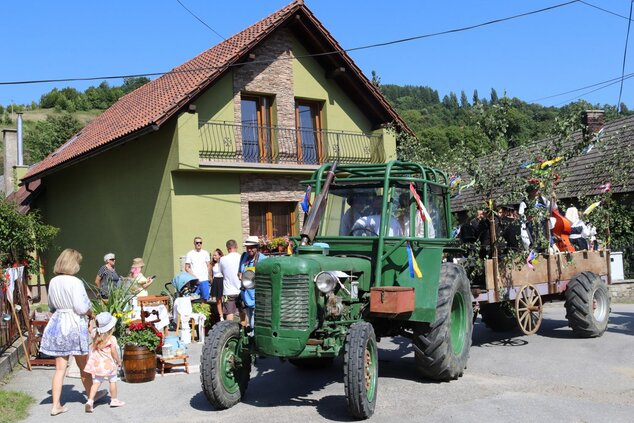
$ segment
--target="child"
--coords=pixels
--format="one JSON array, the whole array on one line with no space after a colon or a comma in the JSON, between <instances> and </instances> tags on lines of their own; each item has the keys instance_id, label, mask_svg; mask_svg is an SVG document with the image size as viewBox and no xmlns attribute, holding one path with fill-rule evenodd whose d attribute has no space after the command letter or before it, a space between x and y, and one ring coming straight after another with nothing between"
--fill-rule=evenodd
<instances>
[{"instance_id":1,"label":"child","mask_svg":"<svg viewBox=\"0 0 634 423\"><path fill-rule=\"evenodd\" d=\"M117 319L107 312L101 312L96 317L96 330L93 336L93 341L90 353L84 371L93 375L93 383L91 387L88 400L85 405L85 412L92 413L94 400L101 383L105 381L109 381L110 397L111 395L110 407L119 407L124 405L125 403L117 399L117 389L116 385L118 368L121 364L118 351L119 349L116 337L113 334Z\"/></svg>"}]
</instances>

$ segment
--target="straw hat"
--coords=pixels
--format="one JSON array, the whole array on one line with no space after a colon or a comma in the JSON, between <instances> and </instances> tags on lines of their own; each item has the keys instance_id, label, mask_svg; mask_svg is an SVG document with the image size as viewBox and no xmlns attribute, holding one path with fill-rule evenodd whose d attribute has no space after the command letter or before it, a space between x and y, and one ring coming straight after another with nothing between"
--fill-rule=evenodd
<instances>
[{"instance_id":1,"label":"straw hat","mask_svg":"<svg viewBox=\"0 0 634 423\"><path fill-rule=\"evenodd\" d=\"M145 266L144 262L142 258L134 258L131 267L134 268L141 268Z\"/></svg>"},{"instance_id":2,"label":"straw hat","mask_svg":"<svg viewBox=\"0 0 634 423\"><path fill-rule=\"evenodd\" d=\"M96 324L97 328L96 329L98 333L102 334L107 332L112 329L116 325L117 319L108 312L100 312L96 317Z\"/></svg>"}]
</instances>

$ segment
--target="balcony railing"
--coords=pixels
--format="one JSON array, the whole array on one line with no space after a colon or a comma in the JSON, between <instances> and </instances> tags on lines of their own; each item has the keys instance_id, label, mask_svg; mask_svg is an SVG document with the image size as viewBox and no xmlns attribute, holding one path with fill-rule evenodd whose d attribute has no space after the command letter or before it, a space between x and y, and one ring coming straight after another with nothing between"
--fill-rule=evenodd
<instances>
[{"instance_id":1,"label":"balcony railing","mask_svg":"<svg viewBox=\"0 0 634 423\"><path fill-rule=\"evenodd\" d=\"M269 126L242 125L223 122L200 122L200 129L202 148L199 154L201 159L210 161L229 162L315 165L336 160L341 163L380 163L385 161L385 155L382 135L337 131L322 130L318 131Z\"/></svg>"}]
</instances>

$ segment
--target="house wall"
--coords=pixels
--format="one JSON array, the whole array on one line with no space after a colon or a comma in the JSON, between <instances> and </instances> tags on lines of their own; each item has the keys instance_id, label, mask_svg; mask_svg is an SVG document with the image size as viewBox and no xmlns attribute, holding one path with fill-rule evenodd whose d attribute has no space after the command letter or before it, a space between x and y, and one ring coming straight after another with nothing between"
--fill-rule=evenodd
<instances>
[{"instance_id":1,"label":"house wall","mask_svg":"<svg viewBox=\"0 0 634 423\"><path fill-rule=\"evenodd\" d=\"M116 268L119 274L126 275L134 257L142 257L147 265L143 273L149 276L156 273L159 282L149 288L153 292L158 292L164 282L173 278L172 257L172 228L169 171L175 160L175 153L172 149L174 123L164 125L159 132L149 134L57 172L44 179L44 192L38 199L36 206L42 211L45 222L62 229L55 241L56 246L44 255L46 274L51 279L53 265L60 251L65 248L75 248L83 254L82 268L78 276L93 284L98 268L103 265L103 255L113 251L117 257Z\"/></svg>"}]
</instances>

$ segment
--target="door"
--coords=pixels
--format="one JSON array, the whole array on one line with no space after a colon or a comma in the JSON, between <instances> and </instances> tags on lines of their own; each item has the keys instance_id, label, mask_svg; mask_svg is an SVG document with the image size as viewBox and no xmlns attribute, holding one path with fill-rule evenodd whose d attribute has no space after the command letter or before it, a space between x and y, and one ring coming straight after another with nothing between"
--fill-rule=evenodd
<instances>
[{"instance_id":1,"label":"door","mask_svg":"<svg viewBox=\"0 0 634 423\"><path fill-rule=\"evenodd\" d=\"M265 96L242 96L241 101L242 135L242 141L243 157L245 162L263 162L268 163L272 162L271 145L271 99Z\"/></svg>"},{"instance_id":2,"label":"door","mask_svg":"<svg viewBox=\"0 0 634 423\"><path fill-rule=\"evenodd\" d=\"M321 120L320 116L321 104L314 102L296 100L296 121L298 154L298 162L304 164L320 164L322 160L321 131Z\"/></svg>"}]
</instances>

